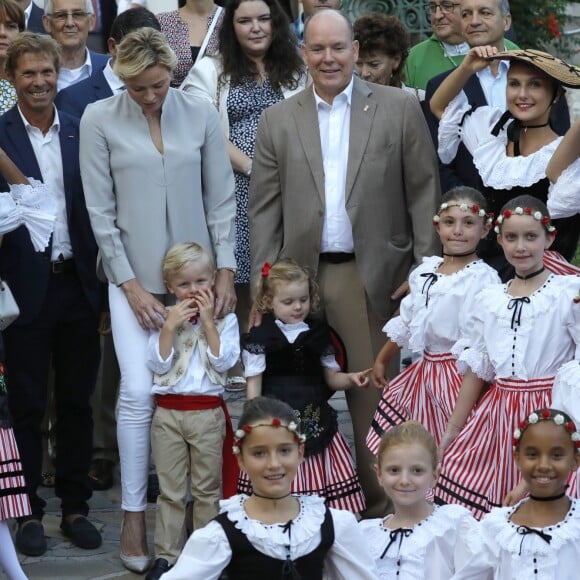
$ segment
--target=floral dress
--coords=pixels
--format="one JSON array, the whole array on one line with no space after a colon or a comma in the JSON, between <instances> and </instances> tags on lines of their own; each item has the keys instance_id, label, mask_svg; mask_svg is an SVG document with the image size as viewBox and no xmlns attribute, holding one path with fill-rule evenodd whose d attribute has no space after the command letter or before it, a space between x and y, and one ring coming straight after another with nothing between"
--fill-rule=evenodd
<instances>
[{"instance_id":1,"label":"floral dress","mask_svg":"<svg viewBox=\"0 0 580 580\"><path fill-rule=\"evenodd\" d=\"M282 91L273 89L268 79L261 84L257 83L252 77L248 77L240 85L231 85L227 100L227 110L229 121L230 141L245 154L253 159L257 127L262 111L285 98ZM236 214L235 224L236 234L235 254L237 266L235 283L250 283L250 256L248 209L249 177L237 171L234 173L235 179Z\"/></svg>"}]
</instances>

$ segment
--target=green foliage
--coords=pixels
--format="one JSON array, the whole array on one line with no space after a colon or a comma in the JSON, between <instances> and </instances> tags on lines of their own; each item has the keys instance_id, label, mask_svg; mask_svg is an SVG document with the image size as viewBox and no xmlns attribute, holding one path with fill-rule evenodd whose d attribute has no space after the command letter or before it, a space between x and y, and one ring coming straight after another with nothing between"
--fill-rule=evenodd
<instances>
[{"instance_id":1,"label":"green foliage","mask_svg":"<svg viewBox=\"0 0 580 580\"><path fill-rule=\"evenodd\" d=\"M574 36L564 36L562 32L569 19L566 13L566 7L570 3L566 0L510 0L511 12L513 24L517 33L517 44L522 48L532 48L552 52L556 51L560 56L569 57L574 53L577 40Z\"/></svg>"}]
</instances>

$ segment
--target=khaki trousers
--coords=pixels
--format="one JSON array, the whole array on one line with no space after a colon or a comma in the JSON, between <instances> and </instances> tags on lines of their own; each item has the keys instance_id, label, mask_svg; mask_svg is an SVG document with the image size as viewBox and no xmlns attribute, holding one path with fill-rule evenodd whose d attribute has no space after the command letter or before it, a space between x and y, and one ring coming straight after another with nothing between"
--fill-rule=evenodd
<instances>
[{"instance_id":1,"label":"khaki trousers","mask_svg":"<svg viewBox=\"0 0 580 580\"><path fill-rule=\"evenodd\" d=\"M217 515L221 489L222 451L226 428L225 416L221 408L190 411L173 410L157 407L154 413L151 428L151 440L152 452L159 480L160 493L158 497L154 540L155 558L165 558L171 565L175 562L181 551L185 537L185 500L187 489L187 475L190 475L191 492L193 499L193 530L199 529L204 526Z\"/></svg>"},{"instance_id":2,"label":"khaki trousers","mask_svg":"<svg viewBox=\"0 0 580 580\"><path fill-rule=\"evenodd\" d=\"M382 331L385 321L378 318L371 309L354 260L339 264L320 262L317 280L320 288L321 304L328 324L334 328L340 336L346 348L349 371L360 371L372 367L377 354L387 339ZM372 386L365 389L350 389L345 393L353 426L356 460L359 478L365 495L367 510L362 514L364 518L385 516L390 504L378 482L373 466L375 459L366 446L365 439L382 392ZM398 359L391 361L389 376L395 376L399 366Z\"/></svg>"}]
</instances>

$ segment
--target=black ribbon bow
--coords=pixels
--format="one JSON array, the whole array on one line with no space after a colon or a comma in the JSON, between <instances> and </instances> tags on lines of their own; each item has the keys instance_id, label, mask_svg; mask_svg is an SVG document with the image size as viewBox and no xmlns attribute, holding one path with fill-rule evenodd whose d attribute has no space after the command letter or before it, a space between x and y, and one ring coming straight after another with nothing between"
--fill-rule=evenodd
<instances>
[{"instance_id":1,"label":"black ribbon bow","mask_svg":"<svg viewBox=\"0 0 580 580\"><path fill-rule=\"evenodd\" d=\"M432 286L438 281L438 275L432 272L430 273L425 273L420 275L421 277L426 279L423 285L422 294L425 294L426 298L425 306L428 306L429 298L429 292Z\"/></svg>"},{"instance_id":2,"label":"black ribbon bow","mask_svg":"<svg viewBox=\"0 0 580 580\"><path fill-rule=\"evenodd\" d=\"M281 578L291 580L300 580L301 578L300 574L294 562L290 557L291 543L291 531L293 522L294 521L290 520L284 524L279 525L282 529L283 533L288 533L289 538L288 539L289 543L285 546L287 550L287 556L282 568L282 574Z\"/></svg>"},{"instance_id":3,"label":"black ribbon bow","mask_svg":"<svg viewBox=\"0 0 580 580\"><path fill-rule=\"evenodd\" d=\"M413 532L413 529L405 528L399 528L391 531L389 535L390 539L388 544L383 552L380 557L382 559L384 558L392 544L396 542L397 538L399 539L399 551L402 544L403 539L410 536Z\"/></svg>"},{"instance_id":4,"label":"black ribbon bow","mask_svg":"<svg viewBox=\"0 0 580 580\"><path fill-rule=\"evenodd\" d=\"M517 298L513 298L509 301L508 306L508 310L513 310L512 318L511 323L511 329L515 330L516 326L520 326L521 322L521 315L524 302L526 304L530 303L530 297L519 297Z\"/></svg>"},{"instance_id":5,"label":"black ribbon bow","mask_svg":"<svg viewBox=\"0 0 580 580\"><path fill-rule=\"evenodd\" d=\"M551 543L552 536L539 530L529 527L525 525L519 525L516 530L518 534L522 535L522 539L520 543L519 555L521 555L522 545L526 535L533 534L539 536L543 540L549 544Z\"/></svg>"}]
</instances>

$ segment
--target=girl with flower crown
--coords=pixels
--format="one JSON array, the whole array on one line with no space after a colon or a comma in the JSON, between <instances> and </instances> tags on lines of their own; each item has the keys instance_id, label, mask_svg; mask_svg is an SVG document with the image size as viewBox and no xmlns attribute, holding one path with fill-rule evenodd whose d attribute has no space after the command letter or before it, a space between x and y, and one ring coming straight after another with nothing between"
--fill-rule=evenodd
<instances>
[{"instance_id":1,"label":"girl with flower crown","mask_svg":"<svg viewBox=\"0 0 580 580\"><path fill-rule=\"evenodd\" d=\"M295 411L287 404L272 398L257 397L246 402L234 439L234 449L241 469L247 473L252 485L252 494L235 496L221 502L219 515L204 528L193 533L174 567L163 576L163 580L216 580L224 570L229 580L247 579L260 580L307 578L313 580L354 580L373 580L377 578L377 571L352 513L326 507L323 497L308 495L293 495L291 487L304 455L304 436L300 433Z\"/></svg>"},{"instance_id":2,"label":"girl with flower crown","mask_svg":"<svg viewBox=\"0 0 580 580\"><path fill-rule=\"evenodd\" d=\"M443 248L443 257L435 256L427 258L409 275L410 293L401 303L400 315L388 321L383 330L390 338L377 356L371 377L376 387L385 387L367 437L367 446L376 455L382 434L394 426L412 419L420 422L439 442L452 411L462 382L450 349L465 331L464 323L469 320L469 313L476 307L475 297L480 288L501 283L496 271L477 257L476 248L481 239L486 237L492 225L486 210L486 201L479 191L467 187L458 187L447 192L433 221ZM390 382L384 378L390 359L398 353L403 346L422 356Z\"/></svg>"},{"instance_id":3,"label":"girl with flower crown","mask_svg":"<svg viewBox=\"0 0 580 580\"><path fill-rule=\"evenodd\" d=\"M309 315L318 308L319 298L316 283L304 268L291 259L283 259L272 265L265 263L258 285L255 306L263 315L260 326L254 327L242 339L242 354L248 386L247 395L249 399L259 395L277 398L291 405L299 414L301 430L305 435L305 458L292 485L292 492L321 495L329 506L359 513L365 509L365 502L348 444L338 428L336 411L327 402L334 391L368 386L370 370L357 373L342 373L336 359L329 326L324 322ZM237 491L251 493L251 481L242 473Z\"/></svg>"},{"instance_id":4,"label":"girl with flower crown","mask_svg":"<svg viewBox=\"0 0 580 580\"><path fill-rule=\"evenodd\" d=\"M562 138L557 135L550 124L550 115L555 104L565 96L563 86L580 87L580 75L574 73L574 67L541 51L516 50L499 53L494 46L472 47L459 67L445 79L430 100L431 111L440 120L438 134L438 153L442 163L451 163L456 157L461 143L472 157L481 185L477 185L488 201L490 211L496 215L506 202L521 194L529 194L546 203L550 181L546 176L546 167ZM473 75L495 64L497 60L510 61L504 104L493 103L475 108L470 104L463 90ZM580 270L568 262L575 255L580 229L580 216L558 220L556 224L559 234L550 252L546 252L544 259L547 268L559 274L579 274ZM480 246L479 253L488 263L497 269L503 282L513 277L513 268L506 260L491 234Z\"/></svg>"},{"instance_id":5,"label":"girl with flower crown","mask_svg":"<svg viewBox=\"0 0 580 580\"><path fill-rule=\"evenodd\" d=\"M452 580L516 580L521 578L551 580L577 580L580 563L580 501L566 496L567 481L580 465L580 435L574 422L567 414L554 408L542 408L525 415L513 433L513 459L529 490L529 497L513 506L493 509L461 542L469 555L464 566L453 576Z\"/></svg>"},{"instance_id":6,"label":"girl with flower crown","mask_svg":"<svg viewBox=\"0 0 580 580\"><path fill-rule=\"evenodd\" d=\"M507 259L515 268L515 278L506 284L488 287L477 295L465 342L459 341L455 347L460 371L465 373L457 401L440 444L443 455L442 470L436 486L436 501L443 503L463 503L479 518L505 500L510 502L523 491L522 486L508 496L520 478L511 458L511 437L521 416L550 405L555 376L563 366L578 357L580 350L579 304L574 301L579 285L578 277L553 275L544 268L544 253L553 243L555 232L544 204L532 196L520 196L506 204L497 220L496 233ZM576 365L576 381L580 383L580 368ZM488 390L484 390L485 383L492 383Z\"/></svg>"}]
</instances>

